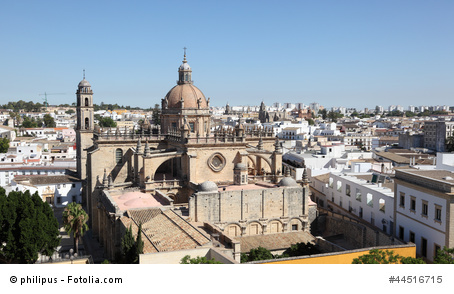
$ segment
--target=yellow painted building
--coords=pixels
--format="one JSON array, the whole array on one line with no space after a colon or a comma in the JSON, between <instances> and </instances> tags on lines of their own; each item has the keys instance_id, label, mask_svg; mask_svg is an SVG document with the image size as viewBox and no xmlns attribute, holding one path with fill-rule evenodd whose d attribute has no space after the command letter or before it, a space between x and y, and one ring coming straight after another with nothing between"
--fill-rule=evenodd
<instances>
[{"instance_id":1,"label":"yellow painted building","mask_svg":"<svg viewBox=\"0 0 454 294\"><path fill-rule=\"evenodd\" d=\"M416 257L416 244L410 243L405 245L387 246L368 248L338 252L300 257L295 257L278 260L265 261L259 262L255 262L253 263L270 264L352 264L353 260L358 257L369 253L370 250L375 249L386 250L393 251L395 255L399 255L403 257Z\"/></svg>"}]
</instances>

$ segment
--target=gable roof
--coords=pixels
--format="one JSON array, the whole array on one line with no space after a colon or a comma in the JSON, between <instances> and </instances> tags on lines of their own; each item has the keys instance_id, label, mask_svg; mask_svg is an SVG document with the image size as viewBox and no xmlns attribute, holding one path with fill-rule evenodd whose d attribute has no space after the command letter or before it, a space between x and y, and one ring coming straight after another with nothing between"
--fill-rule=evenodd
<instances>
[{"instance_id":1,"label":"gable roof","mask_svg":"<svg viewBox=\"0 0 454 294\"><path fill-rule=\"evenodd\" d=\"M140 210L128 210L125 216L120 219L127 229L130 224L133 231L133 235L137 235L138 231L138 227L141 222L142 225L142 239L144 242L144 254L148 253L189 249L205 245L212 241L201 232L187 222L180 216L170 209L164 210L157 208Z\"/></svg>"}]
</instances>

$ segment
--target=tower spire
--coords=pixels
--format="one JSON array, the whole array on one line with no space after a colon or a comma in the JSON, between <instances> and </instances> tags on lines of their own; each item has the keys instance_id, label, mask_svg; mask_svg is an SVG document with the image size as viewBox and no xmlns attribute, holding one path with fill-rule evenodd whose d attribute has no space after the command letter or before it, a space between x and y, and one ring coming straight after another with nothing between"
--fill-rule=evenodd
<instances>
[{"instance_id":1,"label":"tower spire","mask_svg":"<svg viewBox=\"0 0 454 294\"><path fill-rule=\"evenodd\" d=\"M85 81L85 69L83 69L83 78Z\"/></svg>"}]
</instances>

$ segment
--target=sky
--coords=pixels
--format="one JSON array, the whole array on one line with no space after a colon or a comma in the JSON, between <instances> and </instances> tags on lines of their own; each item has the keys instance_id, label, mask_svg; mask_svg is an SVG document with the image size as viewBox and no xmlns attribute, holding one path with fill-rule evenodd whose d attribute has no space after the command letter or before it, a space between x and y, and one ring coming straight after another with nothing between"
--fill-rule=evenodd
<instances>
[{"instance_id":1,"label":"sky","mask_svg":"<svg viewBox=\"0 0 454 294\"><path fill-rule=\"evenodd\" d=\"M358 109L392 105L412 106L429 105L454 105L454 1L384 0L254 1L250 0L210 1L116 1L112 0L48 1L3 0L0 14L0 104L21 100L43 103L45 92L50 105L76 102L76 87L83 77L83 69L94 93L94 102L146 108L159 104L178 79L178 68L183 59L183 47L187 47L187 60L193 71L192 76L194 83L210 101L212 106L237 105L271 105L275 102L306 103L316 102L326 107L354 107Z\"/></svg>"}]
</instances>

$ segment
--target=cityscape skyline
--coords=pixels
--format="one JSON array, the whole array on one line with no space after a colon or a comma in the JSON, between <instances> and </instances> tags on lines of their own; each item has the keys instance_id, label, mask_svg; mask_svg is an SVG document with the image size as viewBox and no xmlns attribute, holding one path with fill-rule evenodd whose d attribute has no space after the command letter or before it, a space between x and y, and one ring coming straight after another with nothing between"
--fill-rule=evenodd
<instances>
[{"instance_id":1,"label":"cityscape skyline","mask_svg":"<svg viewBox=\"0 0 454 294\"><path fill-rule=\"evenodd\" d=\"M159 103L178 78L177 69L183 59L183 47L187 47L187 59L193 70L194 83L212 102L212 106L237 105L258 105L263 101L269 107L276 101L307 104L315 102L326 107L371 108L376 106L401 105L406 109L411 105L450 105L454 94L454 86L451 81L454 74L454 41L450 32L454 22L450 14L454 7L451 1L426 2L422 1L373 1L365 3L360 1L314 3L307 1L276 3L272 1L215 3L170 1L163 3L151 3L140 1L128 6L124 1L79 1L75 3L21 1L5 3L0 17L1 37L9 42L0 48L2 60L0 103L21 100L43 103L44 93L49 93L48 104L74 103L76 84L81 80L85 69L87 79L93 86L95 104L105 103L147 108Z\"/></svg>"}]
</instances>

